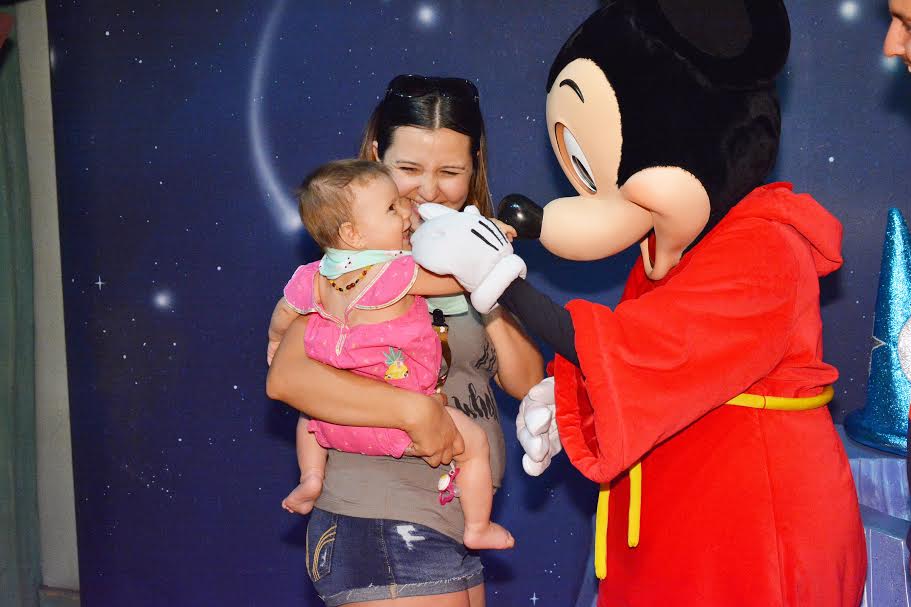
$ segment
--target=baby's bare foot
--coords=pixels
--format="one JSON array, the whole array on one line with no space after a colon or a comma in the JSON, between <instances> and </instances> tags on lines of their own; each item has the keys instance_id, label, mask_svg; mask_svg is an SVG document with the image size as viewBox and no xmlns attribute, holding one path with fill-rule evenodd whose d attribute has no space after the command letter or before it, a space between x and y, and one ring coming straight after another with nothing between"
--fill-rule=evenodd
<instances>
[{"instance_id":1,"label":"baby's bare foot","mask_svg":"<svg viewBox=\"0 0 911 607\"><path fill-rule=\"evenodd\" d=\"M290 513L307 514L313 509L315 501L321 492L323 479L322 475L314 472L302 476L300 484L281 502L281 506Z\"/></svg>"},{"instance_id":2,"label":"baby's bare foot","mask_svg":"<svg viewBox=\"0 0 911 607\"><path fill-rule=\"evenodd\" d=\"M466 525L463 537L463 543L467 548L476 549L489 549L493 550L508 549L513 547L515 543L513 536L504 527L492 522L490 522L485 525Z\"/></svg>"}]
</instances>

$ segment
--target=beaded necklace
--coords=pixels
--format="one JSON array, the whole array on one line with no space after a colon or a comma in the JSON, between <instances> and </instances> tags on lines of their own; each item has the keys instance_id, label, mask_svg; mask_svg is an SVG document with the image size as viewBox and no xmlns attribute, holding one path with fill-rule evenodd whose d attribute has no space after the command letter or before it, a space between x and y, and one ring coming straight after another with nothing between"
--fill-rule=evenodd
<instances>
[{"instance_id":1,"label":"beaded necklace","mask_svg":"<svg viewBox=\"0 0 911 607\"><path fill-rule=\"evenodd\" d=\"M335 279L327 279L329 285L339 292L344 293L352 289L366 276L368 272L373 266L371 265L364 268L361 272L359 276L353 281L342 287L338 286Z\"/></svg>"}]
</instances>

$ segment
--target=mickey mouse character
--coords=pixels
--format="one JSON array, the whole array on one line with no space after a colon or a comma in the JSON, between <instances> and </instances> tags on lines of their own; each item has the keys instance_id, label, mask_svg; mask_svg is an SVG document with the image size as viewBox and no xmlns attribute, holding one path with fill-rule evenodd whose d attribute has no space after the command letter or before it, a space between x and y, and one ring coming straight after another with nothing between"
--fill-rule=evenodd
<instances>
[{"instance_id":1,"label":"mickey mouse character","mask_svg":"<svg viewBox=\"0 0 911 607\"><path fill-rule=\"evenodd\" d=\"M575 467L601 486L596 529L596 571L602 579L598 605L858 606L866 569L864 538L851 472L827 408L838 371L823 361L818 279L841 266L841 224L809 195L794 193L788 183L761 185L776 161L781 119L773 81L787 58L790 24L779 0L614 0L606 3L572 34L554 61L547 83L547 126L557 159L580 196L553 200L542 211L520 196L501 202L501 217L560 257L577 260L600 259L640 242L641 252L616 309L578 299L561 309L524 280L525 265L506 240L490 233L491 223L469 208L462 214L426 203L419 208L426 221L413 236L414 259L433 272L454 275L472 294L473 305L483 312L500 302L557 351L553 376L532 390L522 403L517 424L526 472L539 475L562 446Z\"/></svg>"}]
</instances>

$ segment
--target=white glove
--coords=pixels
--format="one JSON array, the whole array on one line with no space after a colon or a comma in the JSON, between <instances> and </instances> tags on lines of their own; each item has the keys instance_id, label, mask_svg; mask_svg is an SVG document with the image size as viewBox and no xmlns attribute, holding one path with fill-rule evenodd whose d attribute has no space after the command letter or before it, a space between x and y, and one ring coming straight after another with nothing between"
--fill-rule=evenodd
<instances>
[{"instance_id":1,"label":"white glove","mask_svg":"<svg viewBox=\"0 0 911 607\"><path fill-rule=\"evenodd\" d=\"M532 476L539 476L549 465L552 458L562 450L555 418L555 404L554 377L548 377L532 388L521 402L516 423L518 439L525 452L522 462L525 472Z\"/></svg>"},{"instance_id":2,"label":"white glove","mask_svg":"<svg viewBox=\"0 0 911 607\"><path fill-rule=\"evenodd\" d=\"M512 245L494 224L480 214L475 206L467 206L461 213L440 204L425 203L418 206L418 211L424 221L411 237L413 259L422 267L437 274L453 276L471 295L472 305L481 313L489 313L505 290L515 279L526 275L526 266L523 260L513 253Z\"/></svg>"}]
</instances>

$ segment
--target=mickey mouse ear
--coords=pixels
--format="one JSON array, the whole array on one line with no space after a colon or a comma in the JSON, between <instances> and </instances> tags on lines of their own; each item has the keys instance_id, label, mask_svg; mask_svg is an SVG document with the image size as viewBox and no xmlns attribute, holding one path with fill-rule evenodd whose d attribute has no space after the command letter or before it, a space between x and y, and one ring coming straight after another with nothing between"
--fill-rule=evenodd
<instances>
[{"instance_id":1,"label":"mickey mouse ear","mask_svg":"<svg viewBox=\"0 0 911 607\"><path fill-rule=\"evenodd\" d=\"M649 30L685 59L714 85L728 88L741 89L767 85L776 77L786 61L790 43L790 28L787 12L782 0L635 0L635 13L651 26Z\"/></svg>"}]
</instances>

